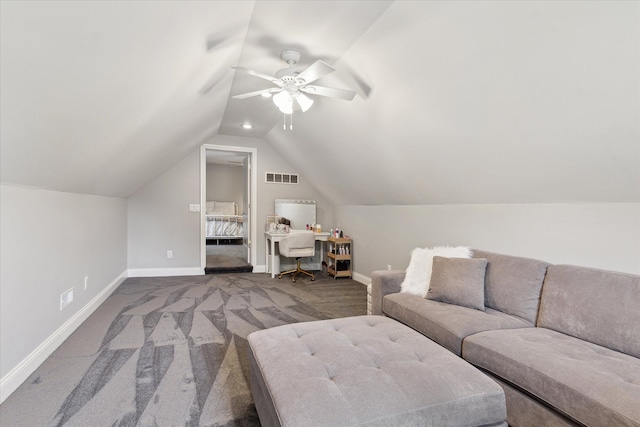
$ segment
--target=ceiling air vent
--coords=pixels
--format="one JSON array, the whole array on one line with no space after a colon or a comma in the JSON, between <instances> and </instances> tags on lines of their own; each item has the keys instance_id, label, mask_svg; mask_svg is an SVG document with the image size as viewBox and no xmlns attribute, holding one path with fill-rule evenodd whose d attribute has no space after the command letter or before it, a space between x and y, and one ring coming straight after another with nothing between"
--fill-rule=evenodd
<instances>
[{"instance_id":1,"label":"ceiling air vent","mask_svg":"<svg viewBox=\"0 0 640 427\"><path fill-rule=\"evenodd\" d=\"M297 174L284 173L272 172L265 172L265 183L292 184L299 184L299 175Z\"/></svg>"}]
</instances>

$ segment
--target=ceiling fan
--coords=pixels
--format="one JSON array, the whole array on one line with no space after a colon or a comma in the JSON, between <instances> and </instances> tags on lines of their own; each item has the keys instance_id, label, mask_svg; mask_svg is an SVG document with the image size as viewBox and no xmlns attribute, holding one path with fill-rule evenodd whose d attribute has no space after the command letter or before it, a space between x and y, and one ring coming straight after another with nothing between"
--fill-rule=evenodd
<instances>
[{"instance_id":1,"label":"ceiling fan","mask_svg":"<svg viewBox=\"0 0 640 427\"><path fill-rule=\"evenodd\" d=\"M303 112L307 111L313 103L312 99L304 94L317 95L351 101L357 92L349 90L318 86L309 84L336 70L324 61L318 60L302 72L294 69L295 64L299 62L301 55L297 50L284 50L281 54L281 58L290 66L276 72L274 77L242 67L231 67L237 70L245 72L250 75L270 81L277 86L272 88L231 96L235 99L242 99L265 94L275 94L272 99L284 115L293 114L294 100Z\"/></svg>"}]
</instances>

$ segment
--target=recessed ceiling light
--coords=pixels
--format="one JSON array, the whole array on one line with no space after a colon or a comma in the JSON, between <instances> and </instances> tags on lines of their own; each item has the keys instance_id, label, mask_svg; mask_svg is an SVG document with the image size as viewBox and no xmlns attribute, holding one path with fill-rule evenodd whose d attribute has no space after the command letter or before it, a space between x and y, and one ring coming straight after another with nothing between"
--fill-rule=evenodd
<instances>
[{"instance_id":1,"label":"recessed ceiling light","mask_svg":"<svg viewBox=\"0 0 640 427\"><path fill-rule=\"evenodd\" d=\"M269 98L273 95L269 92L263 92L261 95L261 96L267 98Z\"/></svg>"},{"instance_id":2,"label":"recessed ceiling light","mask_svg":"<svg viewBox=\"0 0 640 427\"><path fill-rule=\"evenodd\" d=\"M242 123L242 128L245 129L252 129L253 126L249 123L244 123L243 125Z\"/></svg>"}]
</instances>

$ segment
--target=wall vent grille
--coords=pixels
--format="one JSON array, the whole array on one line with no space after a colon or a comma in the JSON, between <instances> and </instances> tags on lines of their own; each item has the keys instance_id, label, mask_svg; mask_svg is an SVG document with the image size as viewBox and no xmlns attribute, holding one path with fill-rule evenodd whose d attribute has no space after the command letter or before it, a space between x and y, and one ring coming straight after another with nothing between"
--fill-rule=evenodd
<instances>
[{"instance_id":1,"label":"wall vent grille","mask_svg":"<svg viewBox=\"0 0 640 427\"><path fill-rule=\"evenodd\" d=\"M265 183L290 184L299 184L299 175L297 174L286 173L274 172L265 172Z\"/></svg>"}]
</instances>

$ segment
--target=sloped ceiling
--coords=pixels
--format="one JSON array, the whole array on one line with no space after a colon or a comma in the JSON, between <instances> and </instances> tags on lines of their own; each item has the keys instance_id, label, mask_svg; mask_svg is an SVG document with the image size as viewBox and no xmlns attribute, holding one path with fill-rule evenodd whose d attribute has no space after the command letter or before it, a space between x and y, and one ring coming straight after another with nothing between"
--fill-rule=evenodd
<instances>
[{"instance_id":1,"label":"sloped ceiling","mask_svg":"<svg viewBox=\"0 0 640 427\"><path fill-rule=\"evenodd\" d=\"M207 137L216 134L223 114L232 78L230 67L237 64L253 8L252 2L174 2L168 1L108 2L78 1L1 2L1 151L2 181L63 191L127 197L183 157ZM217 45L214 51L207 51L207 40ZM204 95L200 91L207 85L213 85Z\"/></svg>"},{"instance_id":2,"label":"sloped ceiling","mask_svg":"<svg viewBox=\"0 0 640 427\"><path fill-rule=\"evenodd\" d=\"M639 202L640 198L640 3L620 1L492 2L409 1L227 2L1 2L0 121L2 182L75 192L127 197L215 134L262 138L336 204L518 203L525 202ZM307 113L294 113L294 130L282 130L282 117L269 99L232 100L231 95L270 87L268 82L230 70L237 65L270 74L286 65L278 58L281 50L294 47L302 52L301 69L321 58L339 70L317 82L322 85L349 88L359 92L353 102L319 98ZM246 121L255 125L249 132L239 127Z\"/></svg>"},{"instance_id":3,"label":"sloped ceiling","mask_svg":"<svg viewBox=\"0 0 640 427\"><path fill-rule=\"evenodd\" d=\"M385 13L335 64L338 70L359 70L371 91L349 103L333 100L296 117L294 133L275 128L265 137L291 164L304 165L305 175L313 177L315 185L339 204L396 204L622 202L640 202L640 91L639 2L521 2L395 2Z\"/></svg>"}]
</instances>

